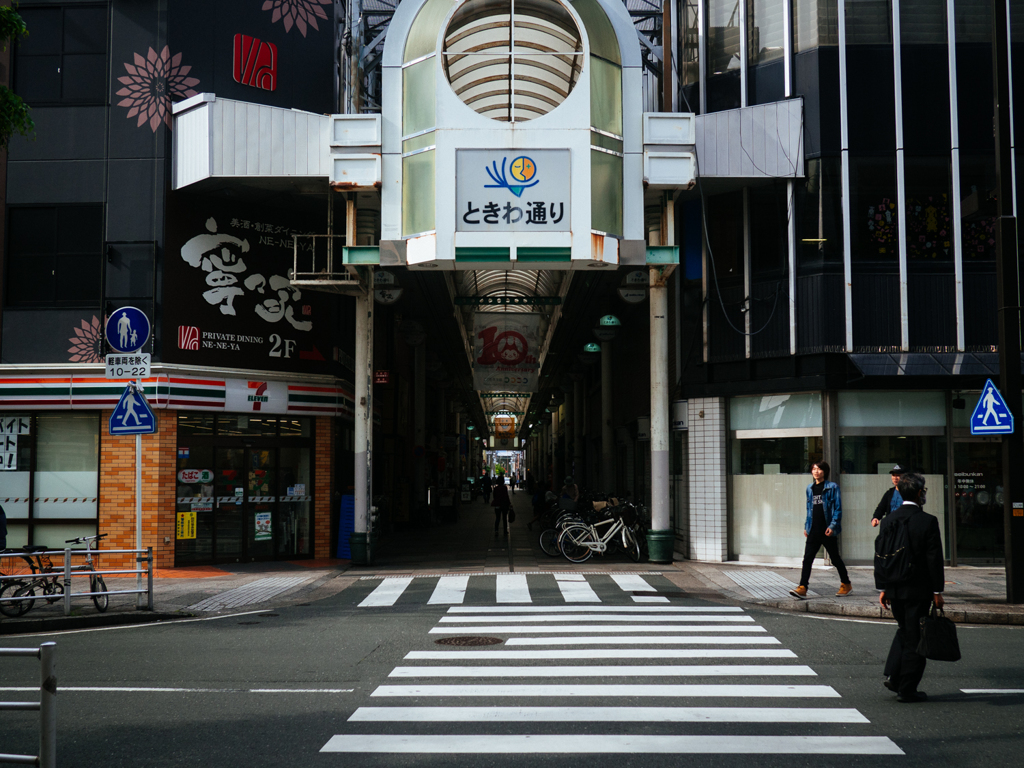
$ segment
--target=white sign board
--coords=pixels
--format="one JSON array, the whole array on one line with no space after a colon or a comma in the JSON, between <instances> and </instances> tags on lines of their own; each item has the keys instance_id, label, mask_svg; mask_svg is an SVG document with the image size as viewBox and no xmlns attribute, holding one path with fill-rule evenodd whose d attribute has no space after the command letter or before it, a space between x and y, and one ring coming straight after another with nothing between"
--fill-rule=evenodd
<instances>
[{"instance_id":1,"label":"white sign board","mask_svg":"<svg viewBox=\"0 0 1024 768\"><path fill-rule=\"evenodd\" d=\"M688 430L688 400L672 401L670 414L671 416L670 429L674 431Z\"/></svg>"},{"instance_id":2,"label":"white sign board","mask_svg":"<svg viewBox=\"0 0 1024 768\"><path fill-rule=\"evenodd\" d=\"M489 150L468 149L456 151L456 178L457 230L461 232L570 232L570 151L550 149L501 149Z\"/></svg>"},{"instance_id":3,"label":"white sign board","mask_svg":"<svg viewBox=\"0 0 1024 768\"><path fill-rule=\"evenodd\" d=\"M477 312L475 316L474 335L474 386L479 391L526 392L538 391L538 363L537 354L540 348L539 315L531 313L491 313Z\"/></svg>"},{"instance_id":4,"label":"white sign board","mask_svg":"<svg viewBox=\"0 0 1024 768\"><path fill-rule=\"evenodd\" d=\"M151 355L147 353L121 354L121 353L106 355L106 368L105 375L107 379L130 379L149 378L151 369Z\"/></svg>"}]
</instances>

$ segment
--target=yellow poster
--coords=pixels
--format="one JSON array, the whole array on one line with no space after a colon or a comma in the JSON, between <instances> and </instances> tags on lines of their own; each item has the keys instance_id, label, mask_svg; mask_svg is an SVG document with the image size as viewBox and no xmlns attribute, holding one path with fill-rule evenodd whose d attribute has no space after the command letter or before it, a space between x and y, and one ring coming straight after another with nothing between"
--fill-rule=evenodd
<instances>
[{"instance_id":1,"label":"yellow poster","mask_svg":"<svg viewBox=\"0 0 1024 768\"><path fill-rule=\"evenodd\" d=\"M177 512L176 531L176 539L196 539L196 512Z\"/></svg>"}]
</instances>

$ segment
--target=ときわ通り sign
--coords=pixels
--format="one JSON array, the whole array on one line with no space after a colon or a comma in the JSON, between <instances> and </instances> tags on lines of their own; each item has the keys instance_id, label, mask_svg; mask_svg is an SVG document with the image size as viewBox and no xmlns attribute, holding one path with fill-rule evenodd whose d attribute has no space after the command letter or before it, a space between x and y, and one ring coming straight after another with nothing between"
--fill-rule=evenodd
<instances>
[{"instance_id":1,"label":"\u3068\u304d\u308f\u901a\u308a sign","mask_svg":"<svg viewBox=\"0 0 1024 768\"><path fill-rule=\"evenodd\" d=\"M456 151L456 172L457 230L463 232L505 232L512 231L559 232L571 230L570 215L570 152L566 149L534 149L486 150L466 149Z\"/></svg>"}]
</instances>

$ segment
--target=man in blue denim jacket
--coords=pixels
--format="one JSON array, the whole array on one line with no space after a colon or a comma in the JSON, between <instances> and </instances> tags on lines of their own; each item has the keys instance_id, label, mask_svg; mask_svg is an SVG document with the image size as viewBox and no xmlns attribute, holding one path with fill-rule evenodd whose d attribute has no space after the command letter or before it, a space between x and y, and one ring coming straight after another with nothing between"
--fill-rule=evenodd
<instances>
[{"instance_id":1,"label":"man in blue denim jacket","mask_svg":"<svg viewBox=\"0 0 1024 768\"><path fill-rule=\"evenodd\" d=\"M838 484L829 481L830 467L827 462L821 461L812 465L811 472L814 482L807 487L807 512L804 534L806 538L800 584L789 593L794 596L802 599L806 597L811 569L818 550L823 546L837 569L842 583L836 596L846 596L853 590L846 567L839 552L837 537L841 530L841 498Z\"/></svg>"}]
</instances>

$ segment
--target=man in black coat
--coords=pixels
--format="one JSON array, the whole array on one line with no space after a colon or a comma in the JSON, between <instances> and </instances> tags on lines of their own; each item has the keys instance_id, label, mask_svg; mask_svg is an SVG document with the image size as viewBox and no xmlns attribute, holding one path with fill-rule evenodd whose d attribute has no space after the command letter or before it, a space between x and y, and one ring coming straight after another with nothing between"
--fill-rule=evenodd
<instances>
[{"instance_id":1,"label":"man in black coat","mask_svg":"<svg viewBox=\"0 0 1024 768\"><path fill-rule=\"evenodd\" d=\"M911 573L908 579L898 584L885 584L876 569L876 586L880 591L879 600L882 606L891 609L899 627L890 650L886 664L884 685L897 693L897 700L906 703L926 701L927 696L917 688L925 670L926 660L916 652L920 637L920 619L926 616L932 603L941 608L944 602L941 594L944 588L944 560L938 522L935 517L924 512L922 506L926 500L925 477L916 473L905 473L900 478L897 488L904 501L900 508L886 516L882 521L878 536L883 536L889 526L897 525L906 519L911 555Z\"/></svg>"}]
</instances>

